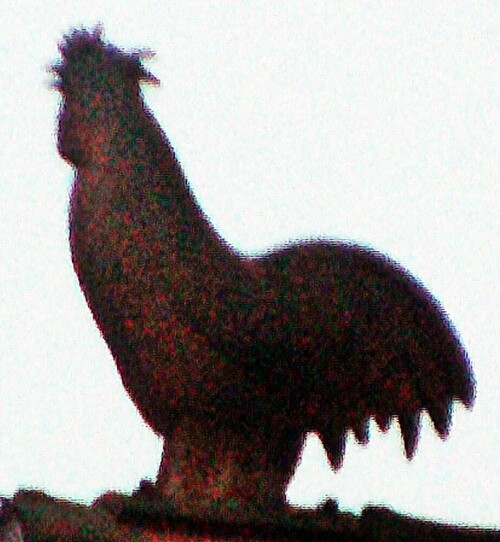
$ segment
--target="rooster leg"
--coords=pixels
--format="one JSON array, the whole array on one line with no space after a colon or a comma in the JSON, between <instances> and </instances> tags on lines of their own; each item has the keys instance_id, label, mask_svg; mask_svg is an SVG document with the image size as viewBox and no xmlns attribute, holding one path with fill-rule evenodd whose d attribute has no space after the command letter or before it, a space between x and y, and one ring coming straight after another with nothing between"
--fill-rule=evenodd
<instances>
[{"instance_id":1,"label":"rooster leg","mask_svg":"<svg viewBox=\"0 0 500 542\"><path fill-rule=\"evenodd\" d=\"M302 437L297 433L293 435L286 431L278 434L254 428L251 432L223 429L215 424L195 424L183 421L166 440L157 482L159 493L170 500L178 513L197 517L227 521L257 521L276 514L282 514L286 508L284 493L302 444Z\"/></svg>"}]
</instances>

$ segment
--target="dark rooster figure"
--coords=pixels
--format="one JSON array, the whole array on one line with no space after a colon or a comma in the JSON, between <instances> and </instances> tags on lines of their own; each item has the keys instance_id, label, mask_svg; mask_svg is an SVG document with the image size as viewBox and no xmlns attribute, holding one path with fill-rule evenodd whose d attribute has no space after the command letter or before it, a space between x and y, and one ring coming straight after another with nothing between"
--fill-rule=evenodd
<instances>
[{"instance_id":1,"label":"dark rooster figure","mask_svg":"<svg viewBox=\"0 0 500 542\"><path fill-rule=\"evenodd\" d=\"M77 171L70 203L70 241L74 266L91 312L112 353L126 389L147 423L166 440L157 485L160 494L169 497L178 512L226 519L260 517L285 509L284 492L308 431L320 435L333 468L341 467L347 430L352 430L360 443L367 443L370 416L385 430L397 415L408 459L416 449L421 411L427 410L439 435L444 439L449 431L452 400L457 399L470 408L474 397L474 383L467 355L443 309L411 275L384 255L362 247L338 242L306 242L282 247L255 259L235 253L218 235L194 198L167 138L144 103L140 87L141 82L159 83L142 65L143 53L129 53L103 42L100 31L75 30L59 45L63 60L54 67L63 101L59 119L58 150Z\"/></svg>"}]
</instances>

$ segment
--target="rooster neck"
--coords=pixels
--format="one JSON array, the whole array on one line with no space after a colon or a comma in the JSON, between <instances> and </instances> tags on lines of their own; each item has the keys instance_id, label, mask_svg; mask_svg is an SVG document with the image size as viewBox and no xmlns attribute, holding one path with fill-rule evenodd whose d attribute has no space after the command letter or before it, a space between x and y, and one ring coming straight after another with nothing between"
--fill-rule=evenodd
<instances>
[{"instance_id":1,"label":"rooster neck","mask_svg":"<svg viewBox=\"0 0 500 542\"><path fill-rule=\"evenodd\" d=\"M80 140L87 142L86 161L79 167L71 199L70 235L74 263L90 305L98 305L98 299L104 295L109 301L110 321L114 307L131 319L139 318L145 307L156 305L154 318L161 318L158 309L171 311L203 327L216 320L231 320L232 307L241 306L240 300L254 296L249 268L219 237L196 203L168 140L138 96L136 103L119 103L98 110L93 116L94 122L77 126ZM242 283L247 293L242 292Z\"/></svg>"}]
</instances>

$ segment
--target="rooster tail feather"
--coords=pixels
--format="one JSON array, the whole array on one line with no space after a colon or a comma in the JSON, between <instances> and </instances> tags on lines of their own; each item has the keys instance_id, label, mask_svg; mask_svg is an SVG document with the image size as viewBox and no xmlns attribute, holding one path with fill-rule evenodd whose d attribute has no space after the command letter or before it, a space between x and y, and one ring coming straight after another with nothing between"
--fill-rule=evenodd
<instances>
[{"instance_id":1,"label":"rooster tail feather","mask_svg":"<svg viewBox=\"0 0 500 542\"><path fill-rule=\"evenodd\" d=\"M366 445L369 441L369 418L361 420L353 426L353 431L356 439L359 444Z\"/></svg>"},{"instance_id":2,"label":"rooster tail feather","mask_svg":"<svg viewBox=\"0 0 500 542\"><path fill-rule=\"evenodd\" d=\"M386 413L377 413L374 417L377 424L380 429L383 433L387 432L390 426L391 421L391 417L390 414Z\"/></svg>"},{"instance_id":3,"label":"rooster tail feather","mask_svg":"<svg viewBox=\"0 0 500 542\"><path fill-rule=\"evenodd\" d=\"M451 422L451 409L452 405L451 400L447 399L443 402L435 402L427 408L435 429L442 440L446 439L449 433Z\"/></svg>"},{"instance_id":4,"label":"rooster tail feather","mask_svg":"<svg viewBox=\"0 0 500 542\"><path fill-rule=\"evenodd\" d=\"M420 411L407 414L401 414L398 416L398 420L403 440L406 457L411 460L416 450L420 431L420 419L421 415Z\"/></svg>"},{"instance_id":5,"label":"rooster tail feather","mask_svg":"<svg viewBox=\"0 0 500 542\"><path fill-rule=\"evenodd\" d=\"M335 471L339 470L342 465L344 456L346 439L346 432L344 428L341 433L337 433L325 432L320 435L329 461Z\"/></svg>"}]
</instances>

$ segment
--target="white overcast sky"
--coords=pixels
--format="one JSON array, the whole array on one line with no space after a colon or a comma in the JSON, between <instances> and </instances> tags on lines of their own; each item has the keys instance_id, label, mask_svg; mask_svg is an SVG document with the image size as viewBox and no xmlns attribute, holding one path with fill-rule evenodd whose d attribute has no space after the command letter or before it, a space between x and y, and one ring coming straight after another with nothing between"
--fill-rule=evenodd
<instances>
[{"instance_id":1,"label":"white overcast sky","mask_svg":"<svg viewBox=\"0 0 500 542\"><path fill-rule=\"evenodd\" d=\"M456 405L450 439L440 442L425 415L419 448L411 464L404 458L397 424L384 436L372 425L370 445L362 448L349 436L344 467L335 475L329 468L317 438L308 439L300 467L287 492L290 503L313 506L327 495L338 498L341 508L357 512L368 503L381 503L403 512L443 521L490 526L500 526L499 362L499 93L500 7L497 1L251 1L79 2L70 0L35 2L1 0L0 91L0 494L11 495L19 487L37 487L55 496L88 502L109 488L130 492L143 477L155 478L160 459L162 443L143 422L123 388L112 359L92 319L72 269L67 236L67 205L73 170L58 156L54 142L59 95L49 88L45 66L58 58L57 42L72 26L104 23L106 39L124 48L151 47L158 55L147 64L163 85L146 91L147 101L172 141L198 200L224 238L240 250L256 252L291 239L318 236L349 239L385 252L417 275L444 305L469 352L477 380L477 400L472 412Z\"/></svg>"}]
</instances>

